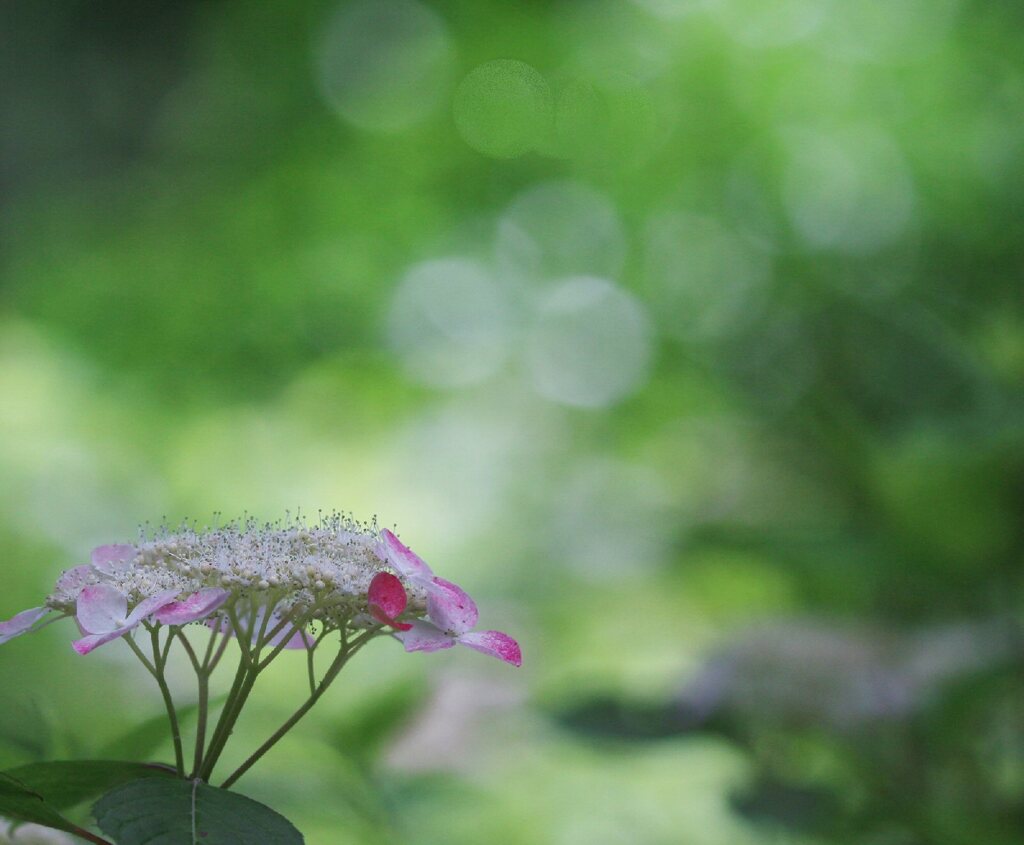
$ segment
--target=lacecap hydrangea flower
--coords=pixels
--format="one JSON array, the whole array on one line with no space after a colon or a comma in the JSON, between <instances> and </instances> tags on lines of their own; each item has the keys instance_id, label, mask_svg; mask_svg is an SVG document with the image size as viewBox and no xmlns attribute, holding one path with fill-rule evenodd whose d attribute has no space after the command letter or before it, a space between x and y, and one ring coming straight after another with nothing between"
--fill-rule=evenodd
<instances>
[{"instance_id":1,"label":"lacecap hydrangea flower","mask_svg":"<svg viewBox=\"0 0 1024 845\"><path fill-rule=\"evenodd\" d=\"M22 611L0 625L0 644L63 618L73 617L82 635L71 643L80 656L120 639L125 642L159 684L170 723L178 773L185 777L186 767L179 723L165 672L171 647L179 642L196 672L199 688L198 717L192 778L208 780L258 675L284 650L304 650L307 656L309 699L221 785L228 788L314 705L348 660L370 640L385 635L401 641L407 651L435 651L461 644L515 666L521 665L521 651L515 640L500 631L475 631L479 614L474 600L456 584L439 577L390 531L334 513L313 525L297 519L268 525L249 519L211 528L162 528L132 544L105 545L93 550L90 562L63 572L42 606ZM210 739L206 736L210 679L231 642L236 642L240 661ZM337 643L327 668L317 671L316 658L330 641Z\"/></svg>"},{"instance_id":2,"label":"lacecap hydrangea flower","mask_svg":"<svg viewBox=\"0 0 1024 845\"><path fill-rule=\"evenodd\" d=\"M0 624L0 644L63 617L74 617L85 636L72 642L76 651L83 655L136 629L141 624L182 626L199 620L218 630L251 640L270 630L278 642L287 635L286 648L308 648L314 640L311 631L361 631L386 625L410 651L432 651L450 647L458 642L517 666L522 663L520 649L514 639L498 631L473 632L479 615L475 603L460 587L439 577L393 533L334 514L313 527L297 521L290 524L260 524L253 520L202 530L187 526L158 531L155 537L132 544L104 545L92 551L91 562L63 572L43 606L26 610Z\"/></svg>"}]
</instances>

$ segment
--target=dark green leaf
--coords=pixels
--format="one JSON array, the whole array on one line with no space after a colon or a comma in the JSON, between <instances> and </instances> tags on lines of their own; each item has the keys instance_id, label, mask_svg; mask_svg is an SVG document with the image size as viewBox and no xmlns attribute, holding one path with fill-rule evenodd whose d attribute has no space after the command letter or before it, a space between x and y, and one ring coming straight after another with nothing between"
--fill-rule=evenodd
<instances>
[{"instance_id":1,"label":"dark green leaf","mask_svg":"<svg viewBox=\"0 0 1024 845\"><path fill-rule=\"evenodd\" d=\"M264 805L236 793L213 787L201 782L176 779L146 778L115 787L95 804L94 813L100 828L120 845L280 845L304 845L303 837L288 820Z\"/></svg>"},{"instance_id":2,"label":"dark green leaf","mask_svg":"<svg viewBox=\"0 0 1024 845\"><path fill-rule=\"evenodd\" d=\"M28 764L9 770L5 773L36 793L53 809L63 810L103 794L119 784L150 777L174 777L174 770L159 765L105 760L84 760L80 761L57 761Z\"/></svg>"},{"instance_id":3,"label":"dark green leaf","mask_svg":"<svg viewBox=\"0 0 1024 845\"><path fill-rule=\"evenodd\" d=\"M29 822L75 834L96 843L106 842L81 829L63 817L45 802L41 795L8 774L0 772L0 815L19 822Z\"/></svg>"}]
</instances>

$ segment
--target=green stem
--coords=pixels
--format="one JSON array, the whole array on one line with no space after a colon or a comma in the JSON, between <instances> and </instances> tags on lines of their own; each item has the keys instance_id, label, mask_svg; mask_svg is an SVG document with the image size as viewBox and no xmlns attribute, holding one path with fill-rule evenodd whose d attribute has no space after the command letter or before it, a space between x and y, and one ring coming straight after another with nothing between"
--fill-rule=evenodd
<instances>
[{"instance_id":1,"label":"green stem","mask_svg":"<svg viewBox=\"0 0 1024 845\"><path fill-rule=\"evenodd\" d=\"M202 664L204 668L209 667L214 648L219 632L216 626L211 629L211 633L204 656Z\"/></svg>"},{"instance_id":2,"label":"green stem","mask_svg":"<svg viewBox=\"0 0 1024 845\"><path fill-rule=\"evenodd\" d=\"M212 637L202 663L199 660L197 655L183 630L177 626L171 628L172 636L176 635L181 642L197 675L198 687L197 720L197 727L193 760L193 769L190 777L195 777L201 767L204 747L209 695L209 672L207 668L213 643Z\"/></svg>"},{"instance_id":3,"label":"green stem","mask_svg":"<svg viewBox=\"0 0 1024 845\"><path fill-rule=\"evenodd\" d=\"M229 643L232 638L231 631L226 631L223 635L221 643L216 649L211 659L207 660L206 664L208 671L212 674L223 656ZM216 637L217 632L214 633Z\"/></svg>"},{"instance_id":4,"label":"green stem","mask_svg":"<svg viewBox=\"0 0 1024 845\"><path fill-rule=\"evenodd\" d=\"M343 647L326 672L322 680L303 705L298 708L282 725L221 784L221 788L228 789L293 727L315 704L338 675L345 664L377 631L372 629L357 639L348 647Z\"/></svg>"},{"instance_id":5,"label":"green stem","mask_svg":"<svg viewBox=\"0 0 1024 845\"><path fill-rule=\"evenodd\" d=\"M281 640L273 649L269 656L258 662L257 667L260 672L286 648L288 643L295 634L305 630L306 625L309 620L305 617L301 617L299 622L291 623L293 626ZM279 634L284 625L279 625L268 636L268 640ZM289 624L291 620L285 620L284 624Z\"/></svg>"},{"instance_id":6,"label":"green stem","mask_svg":"<svg viewBox=\"0 0 1024 845\"><path fill-rule=\"evenodd\" d=\"M215 745L212 742L203 765L203 779L208 781L211 774L233 732L236 723L244 705L255 684L258 674L254 671L249 671L238 693L232 710Z\"/></svg>"},{"instance_id":7,"label":"green stem","mask_svg":"<svg viewBox=\"0 0 1024 845\"><path fill-rule=\"evenodd\" d=\"M199 773L199 777L204 780L208 780L211 768L211 760L220 742L221 736L228 727L234 708L235 703L246 679L250 665L245 652L240 655L239 663L234 680L228 694L204 757L204 761Z\"/></svg>"},{"instance_id":8,"label":"green stem","mask_svg":"<svg viewBox=\"0 0 1024 845\"><path fill-rule=\"evenodd\" d=\"M169 719L175 754L176 768L179 776L184 777L184 760L179 723L170 690L164 677L164 665L160 660L159 642L157 629L153 626L150 630L154 651L155 666L148 660L130 635L123 637L129 646L136 654L153 676L159 687Z\"/></svg>"},{"instance_id":9,"label":"green stem","mask_svg":"<svg viewBox=\"0 0 1024 845\"><path fill-rule=\"evenodd\" d=\"M307 649L307 669L311 695L315 693L316 687L315 664L315 650L317 643L315 643Z\"/></svg>"},{"instance_id":10,"label":"green stem","mask_svg":"<svg viewBox=\"0 0 1024 845\"><path fill-rule=\"evenodd\" d=\"M253 643L252 633L255 621L255 610L253 610L248 619L248 626L244 628L241 625L234 606L228 606L226 609L231 625L229 630L234 632L241 651L245 660L250 661L252 658L252 651L251 647Z\"/></svg>"},{"instance_id":11,"label":"green stem","mask_svg":"<svg viewBox=\"0 0 1024 845\"><path fill-rule=\"evenodd\" d=\"M196 653L187 638L182 628L172 625L168 639L168 643L175 635L180 640L193 667L197 674L201 673L202 669Z\"/></svg>"},{"instance_id":12,"label":"green stem","mask_svg":"<svg viewBox=\"0 0 1024 845\"><path fill-rule=\"evenodd\" d=\"M209 691L209 674L204 671L198 674L198 706L196 736L194 751L193 768L190 777L196 778L202 767L205 738L208 715Z\"/></svg>"},{"instance_id":13,"label":"green stem","mask_svg":"<svg viewBox=\"0 0 1024 845\"><path fill-rule=\"evenodd\" d=\"M229 711L227 705L223 712L218 727L218 734L207 749L206 758L201 771L201 778L208 780L225 747L231 736L242 709L255 684L259 673L284 649L288 638L279 643L264 661L259 661L260 651L259 647L249 653L253 663L249 664L247 674L236 692ZM266 637L265 622L260 631L260 637Z\"/></svg>"}]
</instances>

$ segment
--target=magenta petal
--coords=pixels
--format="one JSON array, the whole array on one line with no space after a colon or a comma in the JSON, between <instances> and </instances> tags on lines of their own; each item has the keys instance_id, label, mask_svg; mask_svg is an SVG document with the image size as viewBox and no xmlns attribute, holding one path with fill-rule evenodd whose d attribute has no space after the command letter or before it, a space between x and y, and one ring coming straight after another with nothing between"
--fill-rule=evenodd
<instances>
[{"instance_id":1,"label":"magenta petal","mask_svg":"<svg viewBox=\"0 0 1024 845\"><path fill-rule=\"evenodd\" d=\"M76 607L76 618L80 628L91 634L106 634L124 626L127 615L127 597L110 584L95 584L83 588L78 597Z\"/></svg>"},{"instance_id":2,"label":"magenta petal","mask_svg":"<svg viewBox=\"0 0 1024 845\"><path fill-rule=\"evenodd\" d=\"M378 607L387 617L394 618L403 612L407 604L407 594L400 580L391 573L382 572L375 575L369 586L367 596L369 605Z\"/></svg>"},{"instance_id":3,"label":"magenta petal","mask_svg":"<svg viewBox=\"0 0 1024 845\"><path fill-rule=\"evenodd\" d=\"M383 538L388 562L401 574L407 577L420 578L430 578L433 574L429 566L406 546L388 529L383 529L381 533Z\"/></svg>"},{"instance_id":4,"label":"magenta petal","mask_svg":"<svg viewBox=\"0 0 1024 845\"><path fill-rule=\"evenodd\" d=\"M402 641L407 652L421 651L432 652L453 647L456 639L428 622L417 620L407 630L394 635Z\"/></svg>"},{"instance_id":5,"label":"magenta petal","mask_svg":"<svg viewBox=\"0 0 1024 845\"><path fill-rule=\"evenodd\" d=\"M162 624L171 625L182 625L205 618L222 605L230 595L230 591L214 588L209 588L198 591L182 601L177 601L163 606L154 614L154 618Z\"/></svg>"},{"instance_id":6,"label":"magenta petal","mask_svg":"<svg viewBox=\"0 0 1024 845\"><path fill-rule=\"evenodd\" d=\"M30 630L33 625L51 610L46 607L27 609L17 614L9 620L0 623L0 645Z\"/></svg>"},{"instance_id":7,"label":"magenta petal","mask_svg":"<svg viewBox=\"0 0 1024 845\"><path fill-rule=\"evenodd\" d=\"M407 594L400 580L391 573L382 572L377 574L372 580L369 586L367 595L369 610L375 618L399 630L408 630L411 626L407 623L397 622L396 618L404 611L407 605Z\"/></svg>"},{"instance_id":8,"label":"magenta petal","mask_svg":"<svg viewBox=\"0 0 1024 845\"><path fill-rule=\"evenodd\" d=\"M481 652L498 658L517 667L521 666L522 660L520 647L516 641L504 633L497 631L484 631L465 633L457 639L461 644Z\"/></svg>"},{"instance_id":9,"label":"magenta petal","mask_svg":"<svg viewBox=\"0 0 1024 845\"><path fill-rule=\"evenodd\" d=\"M452 632L457 635L471 630L477 623L479 616L477 606L471 597L455 584L439 577L435 577L428 590L427 601L428 616L433 623L443 630Z\"/></svg>"},{"instance_id":10,"label":"magenta petal","mask_svg":"<svg viewBox=\"0 0 1024 845\"><path fill-rule=\"evenodd\" d=\"M125 544L113 544L98 547L93 550L91 556L92 565L99 571L110 574L120 568L116 564L124 564L133 559L136 554L135 546Z\"/></svg>"}]
</instances>

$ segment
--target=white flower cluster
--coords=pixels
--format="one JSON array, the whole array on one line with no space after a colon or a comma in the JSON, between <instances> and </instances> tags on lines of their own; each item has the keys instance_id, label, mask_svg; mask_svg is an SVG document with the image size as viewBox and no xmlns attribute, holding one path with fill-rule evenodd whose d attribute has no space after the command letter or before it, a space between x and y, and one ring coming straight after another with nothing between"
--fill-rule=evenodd
<instances>
[{"instance_id":1,"label":"white flower cluster","mask_svg":"<svg viewBox=\"0 0 1024 845\"><path fill-rule=\"evenodd\" d=\"M45 605L70 615L76 613L76 603L84 586L108 584L127 597L132 605L163 591L175 590L182 598L212 587L230 592L233 600L251 607L265 607L282 617L306 616L334 627L368 622L367 592L373 577L381 572L391 572L376 523L363 523L335 512L310 525L298 518L276 523L260 523L253 519L230 522L220 527L200 529L193 525L158 529L151 538L143 535L135 545L100 547L91 565L77 567L62 574ZM406 582L411 612L425 608L426 597L423 589Z\"/></svg>"}]
</instances>

